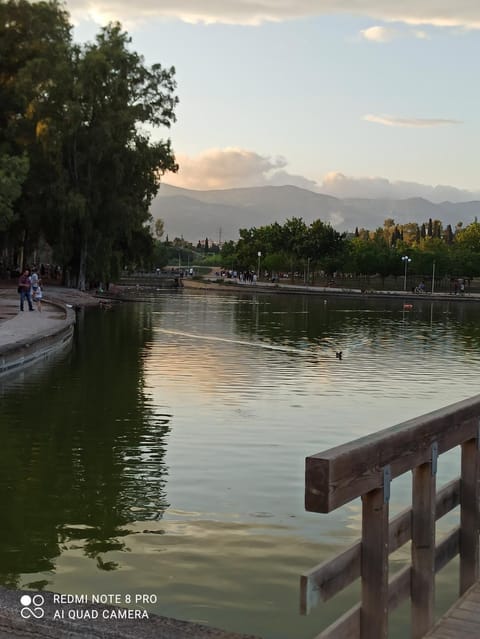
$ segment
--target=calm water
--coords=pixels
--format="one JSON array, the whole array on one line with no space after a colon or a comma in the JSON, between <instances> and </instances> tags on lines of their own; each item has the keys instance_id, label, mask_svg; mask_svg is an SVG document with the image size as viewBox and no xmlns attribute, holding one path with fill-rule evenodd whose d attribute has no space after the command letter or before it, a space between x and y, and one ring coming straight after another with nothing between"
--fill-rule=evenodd
<instances>
[{"instance_id":1,"label":"calm water","mask_svg":"<svg viewBox=\"0 0 480 639\"><path fill-rule=\"evenodd\" d=\"M43 588L68 593L156 593L155 612L273 639L310 639L357 599L355 588L304 618L298 614L299 575L360 537L360 503L354 502L329 516L303 512L304 457L480 392L480 305L418 303L412 312L403 312L401 300L372 301L272 296L248 297L182 292L140 303L123 305L108 312L94 310L80 316L72 353L41 368L0 384L0 492L3 512L0 533L0 582L7 586ZM440 607L456 595L456 571L450 566L438 577ZM392 488L392 513L405 506L409 500L410 478L397 479ZM439 459L439 485L459 471L456 453ZM392 619L393 637L405 637L404 610ZM409 552L405 548L392 559L392 571L402 566ZM439 535L455 524L455 515L439 523ZM343 361L335 359L335 350L343 350Z\"/></svg>"}]
</instances>

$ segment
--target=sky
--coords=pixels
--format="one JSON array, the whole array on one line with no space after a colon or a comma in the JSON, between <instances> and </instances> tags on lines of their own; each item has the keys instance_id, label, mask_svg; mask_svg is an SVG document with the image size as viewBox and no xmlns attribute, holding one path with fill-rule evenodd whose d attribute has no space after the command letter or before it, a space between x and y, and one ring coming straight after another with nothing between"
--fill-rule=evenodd
<instances>
[{"instance_id":1,"label":"sky","mask_svg":"<svg viewBox=\"0 0 480 639\"><path fill-rule=\"evenodd\" d=\"M174 127L152 132L152 139L170 137L180 169L177 175L168 174L162 179L171 185L194 189L216 189L252 186L290 184L339 197L424 197L436 202L480 199L480 178L477 170L480 134L480 86L477 63L480 58L480 2L470 0L231 0L67 0L77 42L92 41L100 26L117 19L132 36L132 46L148 63L175 67L179 102Z\"/></svg>"}]
</instances>

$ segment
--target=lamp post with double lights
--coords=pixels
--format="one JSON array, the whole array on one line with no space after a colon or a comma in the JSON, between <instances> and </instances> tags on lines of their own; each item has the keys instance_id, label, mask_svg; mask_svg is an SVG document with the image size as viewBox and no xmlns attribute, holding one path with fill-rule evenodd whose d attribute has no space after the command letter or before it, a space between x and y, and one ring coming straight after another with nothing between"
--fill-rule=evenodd
<instances>
[{"instance_id":1,"label":"lamp post with double lights","mask_svg":"<svg viewBox=\"0 0 480 639\"><path fill-rule=\"evenodd\" d=\"M401 258L405 265L404 272L404 291L406 291L407 277L407 271L408 263L410 263L412 259L405 255Z\"/></svg>"}]
</instances>

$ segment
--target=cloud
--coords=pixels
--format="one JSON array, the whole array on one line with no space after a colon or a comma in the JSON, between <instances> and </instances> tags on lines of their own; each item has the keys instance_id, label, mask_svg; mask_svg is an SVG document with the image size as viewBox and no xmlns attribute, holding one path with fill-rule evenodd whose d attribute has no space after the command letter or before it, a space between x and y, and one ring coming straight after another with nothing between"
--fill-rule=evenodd
<instances>
[{"instance_id":1,"label":"cloud","mask_svg":"<svg viewBox=\"0 0 480 639\"><path fill-rule=\"evenodd\" d=\"M459 189L453 186L441 185L434 186L405 181L393 181L380 177L357 177L347 176L340 172L331 172L324 176L322 184L317 188L321 192L338 198L399 199L421 197L436 203L448 201L455 202L465 202L480 199L480 192Z\"/></svg>"},{"instance_id":2,"label":"cloud","mask_svg":"<svg viewBox=\"0 0 480 639\"><path fill-rule=\"evenodd\" d=\"M425 40L430 39L430 35L426 31L419 29L405 28L393 28L382 26L373 26L360 31L360 38L369 42L379 43L384 44L400 38L412 38Z\"/></svg>"},{"instance_id":3,"label":"cloud","mask_svg":"<svg viewBox=\"0 0 480 639\"><path fill-rule=\"evenodd\" d=\"M316 183L300 175L293 175L283 170L287 164L286 160L282 157L271 158L248 150L232 147L221 149L209 149L194 157L178 153L176 157L180 167L178 174L169 174L167 181L172 185L190 189L223 189L250 186L283 185L288 184L314 190Z\"/></svg>"},{"instance_id":4,"label":"cloud","mask_svg":"<svg viewBox=\"0 0 480 639\"><path fill-rule=\"evenodd\" d=\"M423 30L413 30L411 33L413 34L415 38L420 39L426 40L430 39L430 35L428 33Z\"/></svg>"},{"instance_id":5,"label":"cloud","mask_svg":"<svg viewBox=\"0 0 480 639\"><path fill-rule=\"evenodd\" d=\"M291 185L313 191L317 191L318 187L317 182L300 175L291 174L283 170L279 170L274 172L267 180L267 184L274 186Z\"/></svg>"},{"instance_id":6,"label":"cloud","mask_svg":"<svg viewBox=\"0 0 480 639\"><path fill-rule=\"evenodd\" d=\"M365 29L360 32L362 37L366 40L371 42L384 43L389 42L395 38L398 33L393 29L388 28L380 26L372 26L372 27Z\"/></svg>"},{"instance_id":7,"label":"cloud","mask_svg":"<svg viewBox=\"0 0 480 639\"><path fill-rule=\"evenodd\" d=\"M432 127L456 124L462 124L461 121L453 119L429 118L409 118L385 115L366 114L362 119L366 121L393 127L420 127L418 128Z\"/></svg>"},{"instance_id":8,"label":"cloud","mask_svg":"<svg viewBox=\"0 0 480 639\"><path fill-rule=\"evenodd\" d=\"M290 185L339 198L398 199L421 197L436 203L448 201L461 202L480 200L480 192L461 189L447 185L429 185L407 181L392 181L382 177L348 176L338 171L328 173L318 182L305 176L289 173L286 169L288 165L286 158L263 156L253 151L237 148L225 148L223 149L209 149L195 156L177 154L177 160L181 168L177 174L168 174L166 181L170 185L196 190L239 188L257 186L275 186ZM339 219L333 213L332 222L338 223Z\"/></svg>"},{"instance_id":9,"label":"cloud","mask_svg":"<svg viewBox=\"0 0 480 639\"><path fill-rule=\"evenodd\" d=\"M440 27L457 27L473 29L480 29L480 4L473 0L459 0L452 2L433 0L362 0L275 0L188 0L138 0L134 3L124 0L69 0L68 7L74 19L78 20L90 18L102 22L119 19L123 22L137 22L154 18L181 20L188 23L257 25L267 22L275 22L333 14L347 14L370 18L387 22L399 22L415 26L428 25Z\"/></svg>"}]
</instances>

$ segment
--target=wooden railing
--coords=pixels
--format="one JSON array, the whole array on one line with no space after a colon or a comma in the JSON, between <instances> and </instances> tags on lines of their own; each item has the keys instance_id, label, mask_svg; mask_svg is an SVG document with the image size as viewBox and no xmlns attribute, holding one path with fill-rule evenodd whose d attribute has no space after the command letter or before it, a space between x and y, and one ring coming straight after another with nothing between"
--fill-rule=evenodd
<instances>
[{"instance_id":1,"label":"wooden railing","mask_svg":"<svg viewBox=\"0 0 480 639\"><path fill-rule=\"evenodd\" d=\"M305 505L307 511L328 513L358 497L362 497L362 539L338 555L301 576L301 613L306 614L321 601L326 601L357 579L361 578L361 602L319 635L316 639L385 639L388 635L388 614L406 599L411 598L411 635L413 639L421 639L434 623L435 574L455 556L460 553L460 594L464 593L479 577L479 476L480 462L479 441L480 395L307 458ZM389 521L390 481L410 470L413 474L412 491L412 506ZM461 446L461 476L436 491L437 457L457 446ZM399 572L389 581L388 570L389 554L411 540L411 564ZM435 545L435 521L460 504L460 524Z\"/></svg>"}]
</instances>

